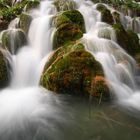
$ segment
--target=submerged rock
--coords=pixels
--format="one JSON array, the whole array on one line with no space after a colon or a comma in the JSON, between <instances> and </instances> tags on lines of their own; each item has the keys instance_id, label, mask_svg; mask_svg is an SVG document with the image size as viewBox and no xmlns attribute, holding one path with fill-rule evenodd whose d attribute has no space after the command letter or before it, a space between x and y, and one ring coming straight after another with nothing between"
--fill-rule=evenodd
<instances>
[{"instance_id":1,"label":"submerged rock","mask_svg":"<svg viewBox=\"0 0 140 140\"><path fill-rule=\"evenodd\" d=\"M96 8L97 10L101 12L101 19L102 21L112 25L114 22L113 17L110 11L106 6L102 4L98 4Z\"/></svg>"},{"instance_id":2,"label":"submerged rock","mask_svg":"<svg viewBox=\"0 0 140 140\"><path fill-rule=\"evenodd\" d=\"M105 84L101 85L93 82L95 77L98 76L104 76L102 67L99 62L97 62L93 56L88 52L85 50L83 45L79 43L77 44L72 44L67 46L61 47L55 51L46 64L42 75L41 78L40 83L43 87L48 89L57 93L69 94L80 95L84 95L88 96L91 95L98 98L99 97L95 96L95 95L97 91L99 95L100 89L103 93L103 97L106 93L107 92L104 93L102 89L106 89L107 88ZM91 89L95 86L99 86L96 88L99 90ZM105 96L109 96L107 95L105 95Z\"/></svg>"},{"instance_id":3,"label":"submerged rock","mask_svg":"<svg viewBox=\"0 0 140 140\"><path fill-rule=\"evenodd\" d=\"M5 87L9 84L10 80L10 66L8 61L4 55L4 53L5 51L1 49L0 50L0 88L4 88Z\"/></svg>"},{"instance_id":4,"label":"submerged rock","mask_svg":"<svg viewBox=\"0 0 140 140\"><path fill-rule=\"evenodd\" d=\"M127 32L121 24L114 24L113 27L116 33L117 41L117 43L131 55L134 56L138 53L140 52L140 47L138 35L132 31L130 30L128 31Z\"/></svg>"},{"instance_id":5,"label":"submerged rock","mask_svg":"<svg viewBox=\"0 0 140 140\"><path fill-rule=\"evenodd\" d=\"M24 32L22 30L18 29L8 29L10 30L6 30L2 32L1 40L2 42L2 46L3 48L8 50L10 53L15 54L18 50L18 49L27 44L27 39Z\"/></svg>"},{"instance_id":6,"label":"submerged rock","mask_svg":"<svg viewBox=\"0 0 140 140\"><path fill-rule=\"evenodd\" d=\"M56 0L54 1L54 5L55 5L58 12L63 11L69 10L73 10L76 9L76 3L72 0Z\"/></svg>"},{"instance_id":7,"label":"submerged rock","mask_svg":"<svg viewBox=\"0 0 140 140\"><path fill-rule=\"evenodd\" d=\"M25 13L23 13L20 15L19 26L27 35L32 19L31 15L29 15L29 14L24 12Z\"/></svg>"},{"instance_id":8,"label":"submerged rock","mask_svg":"<svg viewBox=\"0 0 140 140\"><path fill-rule=\"evenodd\" d=\"M73 41L75 41L79 39L83 36L84 31L85 33L85 28L84 19L82 15L79 11L76 10L73 10L69 11L63 12L57 15L54 19L54 24L56 28L56 30L54 34L53 47L54 49L58 49L57 48Z\"/></svg>"}]
</instances>

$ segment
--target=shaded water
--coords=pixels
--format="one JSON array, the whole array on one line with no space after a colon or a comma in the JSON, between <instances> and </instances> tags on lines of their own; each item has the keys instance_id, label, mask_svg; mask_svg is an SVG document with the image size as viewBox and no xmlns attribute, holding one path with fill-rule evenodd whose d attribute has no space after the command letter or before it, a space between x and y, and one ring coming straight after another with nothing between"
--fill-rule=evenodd
<instances>
[{"instance_id":1,"label":"shaded water","mask_svg":"<svg viewBox=\"0 0 140 140\"><path fill-rule=\"evenodd\" d=\"M99 62L100 60L107 78L110 82L110 89L117 96L115 103L96 105L88 100L70 96L68 95L55 95L46 90L45 90L38 86L41 73L48 56L52 50L52 36L54 29L51 24L52 18L56 13L56 10L52 3L53 1L46 0L41 2L41 8L30 13L34 18L31 24L28 36L29 41L29 45L20 49L17 55L11 55L12 59L11 63L13 68L12 79L9 88L5 89L0 92L0 140L75 140L120 140L125 139L129 140L132 139L139 140L140 134L139 105L140 96L135 83L134 75L135 67L135 62L117 43L115 33L111 27L108 24L101 22L101 15L96 9L96 5L89 1L80 0L76 0L78 9L84 16L86 27L86 32L81 40L86 45L86 49L92 53ZM13 22L9 28L14 27ZM120 109L120 104L123 108Z\"/></svg>"}]
</instances>

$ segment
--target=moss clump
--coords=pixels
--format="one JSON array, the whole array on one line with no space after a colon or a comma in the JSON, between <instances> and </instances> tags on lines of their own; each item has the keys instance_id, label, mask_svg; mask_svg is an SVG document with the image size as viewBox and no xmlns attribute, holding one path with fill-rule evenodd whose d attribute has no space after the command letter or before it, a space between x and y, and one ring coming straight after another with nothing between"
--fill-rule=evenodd
<instances>
[{"instance_id":1,"label":"moss clump","mask_svg":"<svg viewBox=\"0 0 140 140\"><path fill-rule=\"evenodd\" d=\"M19 26L27 35L28 33L28 32L32 19L32 17L27 13L24 12L20 15Z\"/></svg>"},{"instance_id":2,"label":"moss clump","mask_svg":"<svg viewBox=\"0 0 140 140\"><path fill-rule=\"evenodd\" d=\"M128 30L130 31L125 31L124 27L120 24L118 23L119 24L114 24L113 27L116 32L117 40L118 44L124 49L131 55L134 56L138 53L140 52L140 47L139 40L137 34L132 31Z\"/></svg>"},{"instance_id":3,"label":"moss clump","mask_svg":"<svg viewBox=\"0 0 140 140\"><path fill-rule=\"evenodd\" d=\"M6 30L2 32L2 36L1 39L2 43L2 47L8 50L10 53L15 54L18 50L18 49L27 44L27 39L24 32L22 30L18 29L13 29L15 30Z\"/></svg>"},{"instance_id":4,"label":"moss clump","mask_svg":"<svg viewBox=\"0 0 140 140\"><path fill-rule=\"evenodd\" d=\"M108 10L106 6L102 4L98 4L96 8L97 10L101 12L101 19L102 21L112 25L114 23L112 14L111 13L109 9Z\"/></svg>"},{"instance_id":5,"label":"moss clump","mask_svg":"<svg viewBox=\"0 0 140 140\"><path fill-rule=\"evenodd\" d=\"M96 76L104 76L102 68L99 62L97 62L93 56L88 52L85 50L83 45L79 43L77 44L71 44L67 46L61 47L55 51L46 64L45 68L44 66L44 71L41 77L40 84L44 87L52 91L54 91L58 93L68 94L81 95L91 96L100 98L96 96L95 89L93 91L93 86L95 86L94 82L93 81ZM102 83L102 86L96 83L98 90L100 89L103 93L104 86Z\"/></svg>"},{"instance_id":6,"label":"moss clump","mask_svg":"<svg viewBox=\"0 0 140 140\"><path fill-rule=\"evenodd\" d=\"M72 10L76 9L76 3L72 0L55 0L54 3L55 6L58 12L59 10L59 12L62 11Z\"/></svg>"},{"instance_id":7,"label":"moss clump","mask_svg":"<svg viewBox=\"0 0 140 140\"><path fill-rule=\"evenodd\" d=\"M4 88L5 87L9 84L10 78L10 73L9 70L10 72L8 60L4 57L4 53L2 52L4 52L1 48L0 50L0 88Z\"/></svg>"},{"instance_id":8,"label":"moss clump","mask_svg":"<svg viewBox=\"0 0 140 140\"><path fill-rule=\"evenodd\" d=\"M83 36L83 32L85 32L85 27L84 20L82 15L79 11L75 10L70 10L72 11L66 11L59 14L54 18L54 24L56 28L56 30L54 34L53 47L54 49L58 49L57 48L73 41L75 41L79 39Z\"/></svg>"}]
</instances>

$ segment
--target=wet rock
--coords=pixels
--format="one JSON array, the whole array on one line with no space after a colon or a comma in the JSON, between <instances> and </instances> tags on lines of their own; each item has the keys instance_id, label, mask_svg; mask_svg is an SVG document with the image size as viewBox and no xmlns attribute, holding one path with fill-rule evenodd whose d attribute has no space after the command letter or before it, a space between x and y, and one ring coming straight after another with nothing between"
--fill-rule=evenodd
<instances>
[{"instance_id":1,"label":"wet rock","mask_svg":"<svg viewBox=\"0 0 140 140\"><path fill-rule=\"evenodd\" d=\"M54 2L54 6L55 5L58 12L63 11L72 10L76 9L76 3L72 0L55 0Z\"/></svg>"},{"instance_id":2,"label":"wet rock","mask_svg":"<svg viewBox=\"0 0 140 140\"><path fill-rule=\"evenodd\" d=\"M5 56L4 53L6 53L4 50L0 49L0 89L5 87L8 86L8 85L10 81L10 66L8 60Z\"/></svg>"},{"instance_id":3,"label":"wet rock","mask_svg":"<svg viewBox=\"0 0 140 140\"><path fill-rule=\"evenodd\" d=\"M112 14L114 21L115 25L117 23L121 23L120 17L120 13L116 11L112 12Z\"/></svg>"},{"instance_id":4,"label":"wet rock","mask_svg":"<svg viewBox=\"0 0 140 140\"><path fill-rule=\"evenodd\" d=\"M127 51L130 55L134 56L138 53L140 52L140 48L139 39L137 34L130 30L126 31L122 25L120 24L114 24L113 27L116 33L117 41L120 46Z\"/></svg>"},{"instance_id":5,"label":"wet rock","mask_svg":"<svg viewBox=\"0 0 140 140\"><path fill-rule=\"evenodd\" d=\"M32 18L29 14L24 12L25 13L23 13L20 15L19 26L27 35L32 19Z\"/></svg>"},{"instance_id":6,"label":"wet rock","mask_svg":"<svg viewBox=\"0 0 140 140\"><path fill-rule=\"evenodd\" d=\"M85 31L85 26L83 17L81 13L76 10L70 10L72 11L68 11L58 14L54 19L54 24L56 28L56 30L54 34L53 47L55 49L56 49L61 46L65 44L69 43L73 41L75 41L79 39L83 36L83 34Z\"/></svg>"},{"instance_id":7,"label":"wet rock","mask_svg":"<svg viewBox=\"0 0 140 140\"><path fill-rule=\"evenodd\" d=\"M96 8L97 10L101 12L101 19L102 21L112 25L114 22L113 17L109 9L108 10L106 6L102 4L98 4Z\"/></svg>"},{"instance_id":8,"label":"wet rock","mask_svg":"<svg viewBox=\"0 0 140 140\"><path fill-rule=\"evenodd\" d=\"M107 93L106 85L105 84L105 80L101 79L98 80L100 81L94 81L96 80L96 76L100 76L102 77L104 76L102 67L99 62L97 62L93 56L88 52L85 50L83 45L79 43L77 44L73 44L66 46L58 48L52 55L49 60L46 64L44 68L44 70L41 77L40 83L43 87L55 92L58 93L68 94L79 95L91 96L99 98L100 97L96 95L98 94L102 94L108 97L109 92ZM101 85L98 83L102 83ZM96 85L96 90L95 88Z\"/></svg>"},{"instance_id":9,"label":"wet rock","mask_svg":"<svg viewBox=\"0 0 140 140\"><path fill-rule=\"evenodd\" d=\"M0 33L3 29L4 30L8 28L8 24L10 24L5 20L0 19Z\"/></svg>"},{"instance_id":10,"label":"wet rock","mask_svg":"<svg viewBox=\"0 0 140 140\"><path fill-rule=\"evenodd\" d=\"M3 31L1 36L2 46L3 48L8 50L10 53L15 54L17 54L15 53L19 50L18 49L27 44L27 39L24 32L22 30L18 29L11 29Z\"/></svg>"}]
</instances>

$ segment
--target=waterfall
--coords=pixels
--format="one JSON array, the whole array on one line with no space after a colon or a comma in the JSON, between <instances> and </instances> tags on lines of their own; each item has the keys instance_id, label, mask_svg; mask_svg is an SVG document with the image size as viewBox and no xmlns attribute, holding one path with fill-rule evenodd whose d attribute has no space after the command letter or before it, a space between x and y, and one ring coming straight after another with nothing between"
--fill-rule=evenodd
<instances>
[{"instance_id":1,"label":"waterfall","mask_svg":"<svg viewBox=\"0 0 140 140\"><path fill-rule=\"evenodd\" d=\"M70 132L74 129L75 125L79 126L78 122L73 122L75 116L72 113L76 114L70 103L65 103L66 98L61 98L60 101L58 96L53 96L53 94L49 94L49 91L42 89L39 85L40 76L46 61L47 61L49 55L52 51L52 41L53 33L55 29L52 25L52 20L54 16L57 12L52 0L46 0L42 1L39 9L32 10L30 14L33 18L29 29L28 36L28 44L20 48L17 53L10 56L10 62L12 66L12 79L9 87L5 89L0 91L0 140L19 140L19 138L22 140L38 140L41 136L41 140L45 139L60 140L66 139L70 140L72 139L72 135L69 137L63 137L63 133L66 131L68 135L70 133L65 130L63 125L67 126L70 125ZM136 84L135 80L136 62L131 56L127 54L125 50L118 45L115 32L112 27L108 24L101 21L101 16L100 12L95 9L97 5L88 0L74 0L77 4L78 9L82 14L85 20L86 32L83 36L80 41L85 45L87 51L91 53L95 58L95 59L101 63L106 77L110 84L109 85L110 90L116 97L116 103L122 106L129 108L134 108L140 111L140 92ZM131 18L121 17L121 21L123 25L127 27L129 22ZM13 30L16 26L19 19L17 19L9 24L9 29ZM138 26L133 28L139 32ZM79 116L83 116L80 113L84 111L81 108ZM60 131L63 127L64 132ZM134 26L140 25L140 22ZM21 131L20 135L17 134ZM79 134L81 133L75 132Z\"/></svg>"},{"instance_id":2,"label":"waterfall","mask_svg":"<svg viewBox=\"0 0 140 140\"><path fill-rule=\"evenodd\" d=\"M140 101L140 93L136 85L135 81L134 76L136 65L136 63L134 59L125 52L117 43L116 36L114 31L111 26L101 21L100 13L96 10L96 6L89 1L84 1L79 7L79 11L83 14L86 24L86 29L87 31L82 39L82 41L85 45L86 46L86 50L92 53L96 59L98 61L102 64L106 78L110 81L110 89L117 98L118 100L117 99L118 104L125 106L133 107L139 110L140 110L140 104L137 102ZM97 16L92 16L95 15Z\"/></svg>"}]
</instances>

